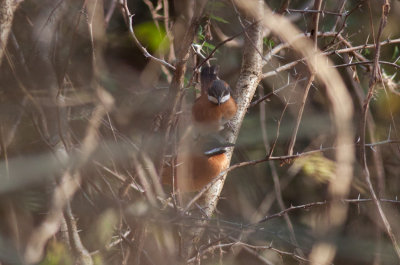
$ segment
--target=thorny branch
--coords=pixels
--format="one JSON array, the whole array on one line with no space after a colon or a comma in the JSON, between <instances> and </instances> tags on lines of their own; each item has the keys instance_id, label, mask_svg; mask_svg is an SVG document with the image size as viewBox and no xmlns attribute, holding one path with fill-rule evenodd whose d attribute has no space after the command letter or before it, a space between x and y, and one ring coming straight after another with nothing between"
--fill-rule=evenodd
<instances>
[{"instance_id":1,"label":"thorny branch","mask_svg":"<svg viewBox=\"0 0 400 265\"><path fill-rule=\"evenodd\" d=\"M284 210L286 206L283 198L281 184L280 186L280 181L276 167L273 161L269 161L269 165L274 185L274 189L276 198L279 206L281 210ZM268 138L265 117L265 104L260 104L260 125L262 133L264 145L266 153L269 152L269 156L272 156L273 148L269 147ZM288 215L284 215L284 219L290 233L290 239L294 246L299 246L298 242L295 235L293 223ZM305 256L300 248L296 248L296 252L298 252L302 258ZM289 102L288 101L285 107L287 107ZM275 140L274 145L277 144ZM283 110L282 114L285 112Z\"/></svg>"},{"instance_id":2,"label":"thorny branch","mask_svg":"<svg viewBox=\"0 0 400 265\"><path fill-rule=\"evenodd\" d=\"M387 21L387 17L390 9L390 4L388 0L385 0L385 2L382 6L382 12L380 25L378 31L376 38L376 43L374 60L373 69L371 75L367 97L364 101L362 113L362 118L360 122L360 143L361 145L360 150L360 154L362 161L364 175L370 192L386 230L386 232L391 240L394 248L400 261L400 247L395 236L393 232L390 224L385 214L381 205L380 201L377 196L371 181L366 155L365 141L366 135L366 130L367 116L370 102L374 92L376 83L380 80L380 76L381 74L379 65L380 51L380 42L379 42L383 29L386 25Z\"/></svg>"},{"instance_id":3,"label":"thorny branch","mask_svg":"<svg viewBox=\"0 0 400 265\"><path fill-rule=\"evenodd\" d=\"M360 50L367 49L371 49L376 47L375 44L366 44L347 48L332 50L334 51L326 51L321 54L327 55L331 55L335 54L337 55L345 53L353 53ZM269 77L274 76L283 71L288 70L295 66L299 63L305 61L304 57L303 59L299 59L278 67L277 68L262 75L262 79ZM269 58L273 55L277 54L281 50L289 46L287 45L289 44L283 43L274 48L265 58ZM400 38L395 39L383 41L382 40L381 45L393 44L400 43ZM397 64L383 61L379 61L379 63L385 64L398 68L400 67ZM371 64L373 61L361 62L355 62L354 65L361 64ZM352 65L336 65L333 67L350 66ZM330 36L331 34L326 35ZM323 34L320 35L323 36Z\"/></svg>"},{"instance_id":4,"label":"thorny branch","mask_svg":"<svg viewBox=\"0 0 400 265\"><path fill-rule=\"evenodd\" d=\"M306 204L295 206L290 206L290 207L279 212L271 215L266 216L257 223L260 223L265 222L271 219L277 218L283 216L289 212L300 209L307 210L310 208L327 205L327 204L331 202L327 201L323 201L321 202L314 202ZM358 203L369 202L373 202L373 199L341 199L341 202L346 203ZM384 199L378 199L382 202L392 203L396 204L400 204L400 201L396 200Z\"/></svg>"},{"instance_id":5,"label":"thorny branch","mask_svg":"<svg viewBox=\"0 0 400 265\"><path fill-rule=\"evenodd\" d=\"M289 143L288 152L289 155L292 155L298 132L301 121L306 103L306 101L308 97L309 91L315 78L315 73L316 69L310 68L310 72L311 72L307 83L305 87L304 92L303 98L300 106L299 109L295 127L292 133L292 136ZM315 51L317 52L318 46L318 35L317 33L319 28L319 24L320 12L316 12L315 14L314 12L313 23L313 27L311 30L311 35L313 38ZM314 9L318 11L320 11L321 10L322 0L315 0L314 5Z\"/></svg>"},{"instance_id":6,"label":"thorny branch","mask_svg":"<svg viewBox=\"0 0 400 265\"><path fill-rule=\"evenodd\" d=\"M62 213L65 206L71 199L79 187L80 177L78 170L87 162L97 145L97 132L99 125L100 127L102 117L109 111L113 104L113 101L107 92L100 89L98 91L98 95L101 102L93 114L88 126L86 136L83 141L80 154L75 158L68 161L70 165L63 174L57 187L55 188L51 207L49 213L39 226L34 230L28 241L27 247L25 251L25 261L29 263L35 263L39 261L43 253L45 245L49 238L53 236L58 230L61 223ZM60 154L60 155L68 157L68 154Z\"/></svg>"}]
</instances>

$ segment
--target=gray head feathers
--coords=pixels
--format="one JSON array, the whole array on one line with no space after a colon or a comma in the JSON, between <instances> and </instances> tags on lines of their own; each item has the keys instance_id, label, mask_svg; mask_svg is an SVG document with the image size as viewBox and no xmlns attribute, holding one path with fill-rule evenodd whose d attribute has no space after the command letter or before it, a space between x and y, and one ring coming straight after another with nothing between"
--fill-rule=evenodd
<instances>
[{"instance_id":1,"label":"gray head feathers","mask_svg":"<svg viewBox=\"0 0 400 265\"><path fill-rule=\"evenodd\" d=\"M219 105L224 103L229 100L230 96L230 88L228 84L222 80L214 80L211 86L209 87L208 92L208 99L215 104Z\"/></svg>"}]
</instances>

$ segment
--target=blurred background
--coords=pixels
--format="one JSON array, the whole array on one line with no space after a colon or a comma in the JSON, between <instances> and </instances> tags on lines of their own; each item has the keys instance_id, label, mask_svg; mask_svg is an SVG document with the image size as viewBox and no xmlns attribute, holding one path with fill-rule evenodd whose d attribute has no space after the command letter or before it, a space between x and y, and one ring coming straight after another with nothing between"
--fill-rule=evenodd
<instances>
[{"instance_id":1,"label":"blurred background","mask_svg":"<svg viewBox=\"0 0 400 265\"><path fill-rule=\"evenodd\" d=\"M123 1L35 0L16 1L2 0L0 15L2 52L0 62L0 264L215 264L307 264L313 244L325 236L338 245L333 264L399 264L399 260L373 203L363 175L362 163L357 150L351 189L348 198L348 216L343 226L334 234L322 235L323 217L327 215L328 185L335 177L335 144L336 134L329 101L323 85L316 79L307 97L292 154L324 149L307 156L259 163L230 171L214 214L203 226L204 234L200 242L193 242L194 253L186 258L181 255L184 232L199 224L200 217L182 214L170 187L160 185L158 178L160 156L174 157L174 145L180 140L177 131L165 143L164 114L172 105L170 94L174 73L170 66L145 57L144 50L172 65L176 64L185 31L196 12L194 1L142 0ZM295 130L309 71L302 57L265 28L263 35L263 75L252 103L268 94L268 99L249 107L239 134L231 164L265 158L274 145L273 157L288 155L291 138ZM379 198L386 199L382 204L396 238L400 237L399 211L400 169L399 122L400 102L397 73L400 65L400 1L391 1L387 24L381 35L381 79L374 92L367 124L367 160L374 188ZM375 51L374 44L381 19L383 1L324 0L321 6L317 46L334 62L352 97L354 109L355 146L359 140L359 128L364 98L368 91ZM243 24L254 21L228 0L208 0L199 21L188 60L179 114L185 120L199 91L198 64L222 41L243 31ZM236 98L236 85L241 69L245 34L240 34L217 49L209 62L220 67L219 77L229 83ZM286 17L309 37L315 1L268 1L266 3L275 13ZM135 42L129 30L128 7L131 14ZM373 44L344 53L339 50L365 44ZM274 71L296 61L297 65ZM191 210L201 213L200 206Z\"/></svg>"}]
</instances>

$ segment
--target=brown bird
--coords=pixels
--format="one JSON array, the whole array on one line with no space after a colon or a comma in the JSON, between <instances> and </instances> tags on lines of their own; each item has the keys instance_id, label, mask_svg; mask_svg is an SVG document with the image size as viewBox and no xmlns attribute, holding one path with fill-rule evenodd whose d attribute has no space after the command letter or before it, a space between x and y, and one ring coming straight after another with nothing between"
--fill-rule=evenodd
<instances>
[{"instance_id":1,"label":"brown bird","mask_svg":"<svg viewBox=\"0 0 400 265\"><path fill-rule=\"evenodd\" d=\"M228 168L228 160L225 154L227 148L233 146L231 143L223 142L216 138L208 136L207 138L202 137L199 139L191 143L187 143L186 148L181 149L178 153L177 160L173 171L171 165L164 168L162 179L163 184L174 185L175 189L182 192L192 192L201 190L204 186L208 184L224 170ZM174 171L174 180L172 177Z\"/></svg>"},{"instance_id":2,"label":"brown bird","mask_svg":"<svg viewBox=\"0 0 400 265\"><path fill-rule=\"evenodd\" d=\"M201 80L202 92L199 98L195 102L192 108L192 117L195 131L201 134L205 134L217 132L223 129L225 124L234 116L237 110L237 106L235 101L231 96L231 90L229 86L225 81L217 79L216 68L210 67L203 67L201 74Z\"/></svg>"}]
</instances>

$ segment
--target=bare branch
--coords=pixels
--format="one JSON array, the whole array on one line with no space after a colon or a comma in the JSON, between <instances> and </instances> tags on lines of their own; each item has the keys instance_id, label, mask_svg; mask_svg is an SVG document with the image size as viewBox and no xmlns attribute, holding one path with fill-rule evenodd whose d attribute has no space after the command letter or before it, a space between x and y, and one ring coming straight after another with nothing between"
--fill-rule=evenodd
<instances>
[{"instance_id":1,"label":"bare branch","mask_svg":"<svg viewBox=\"0 0 400 265\"><path fill-rule=\"evenodd\" d=\"M58 185L54 190L51 207L47 216L42 222L32 233L28 240L28 241L24 257L26 262L31 263L36 263L41 259L46 242L57 232L61 224L62 218L62 213L65 206L71 199L79 187L80 181L80 175L76 172L87 162L97 145L97 130L101 123L102 118L113 105L113 100L108 93L101 89L98 89L98 96L101 102L93 114L88 126L86 136L82 143L81 151L77 157L69 160L70 166L63 174ZM63 146L60 146L61 161L65 161L63 158L68 156Z\"/></svg>"},{"instance_id":2,"label":"bare branch","mask_svg":"<svg viewBox=\"0 0 400 265\"><path fill-rule=\"evenodd\" d=\"M83 245L80 237L78 231L76 220L72 212L71 207L69 202L67 202L65 211L64 212L64 216L68 230L68 236L70 243L71 248L73 252L76 256L76 261L78 264L85 265L93 265L93 261L89 253L85 247Z\"/></svg>"},{"instance_id":3,"label":"bare branch","mask_svg":"<svg viewBox=\"0 0 400 265\"><path fill-rule=\"evenodd\" d=\"M302 209L303 210L307 210L311 208L322 206L324 206L330 203L332 203L328 201L324 201L320 202L314 202L306 204L295 206L290 206L290 207L279 212L271 215L266 216L257 223L260 223L265 222L269 220L283 216L289 212L296 210ZM355 204L367 202L373 202L373 199L342 199L341 202L346 203L353 203ZM396 204L400 204L400 201L396 200L384 199L379 199L379 201L384 202Z\"/></svg>"},{"instance_id":4,"label":"bare branch","mask_svg":"<svg viewBox=\"0 0 400 265\"><path fill-rule=\"evenodd\" d=\"M300 124L303 114L309 92L315 77L315 74L312 67L311 69L310 67L311 73L305 88L303 98L299 109L295 127L292 133L292 136L289 143L288 150L288 155L292 155L298 132ZM311 31L314 43L314 48L317 53L318 45L318 34L317 34L319 26L319 21L320 13L319 11L321 10L322 0L315 0L314 5L314 9L319 12L314 13L313 20L313 27Z\"/></svg>"},{"instance_id":5,"label":"bare branch","mask_svg":"<svg viewBox=\"0 0 400 265\"><path fill-rule=\"evenodd\" d=\"M380 25L376 39L376 44L374 60L373 68L369 85L369 90L366 98L363 105L362 118L360 122L361 133L360 134L360 142L361 146L360 151L360 155L362 159L363 170L366 182L367 182L369 190L376 206L387 233L392 242L394 248L396 252L398 258L400 261L400 247L395 236L393 232L390 224L387 218L379 201L371 181L366 155L365 141L367 116L370 102L374 92L375 86L380 76L379 57L380 59L380 44L379 40L381 36L383 29L386 25L387 21L387 17L390 9L390 4L388 0L385 0L385 2L382 6L382 12Z\"/></svg>"}]
</instances>

